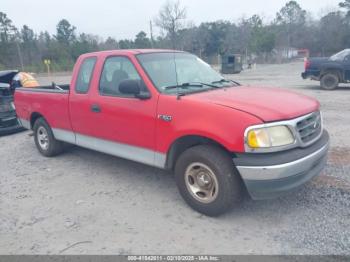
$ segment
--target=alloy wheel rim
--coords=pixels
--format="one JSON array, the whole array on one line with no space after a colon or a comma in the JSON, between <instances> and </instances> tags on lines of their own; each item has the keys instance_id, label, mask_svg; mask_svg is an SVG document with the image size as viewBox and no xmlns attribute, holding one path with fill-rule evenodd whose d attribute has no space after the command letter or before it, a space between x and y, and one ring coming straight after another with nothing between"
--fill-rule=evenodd
<instances>
[{"instance_id":1,"label":"alloy wheel rim","mask_svg":"<svg viewBox=\"0 0 350 262\"><path fill-rule=\"evenodd\" d=\"M185 181L187 189L194 198L199 202L207 204L213 202L217 197L219 191L219 187L217 179L213 171L206 165L202 163L196 162L188 166L185 172Z\"/></svg>"},{"instance_id":2,"label":"alloy wheel rim","mask_svg":"<svg viewBox=\"0 0 350 262\"><path fill-rule=\"evenodd\" d=\"M43 150L47 150L49 146L49 140L47 130L43 127L39 127L37 131L37 139L40 146Z\"/></svg>"}]
</instances>

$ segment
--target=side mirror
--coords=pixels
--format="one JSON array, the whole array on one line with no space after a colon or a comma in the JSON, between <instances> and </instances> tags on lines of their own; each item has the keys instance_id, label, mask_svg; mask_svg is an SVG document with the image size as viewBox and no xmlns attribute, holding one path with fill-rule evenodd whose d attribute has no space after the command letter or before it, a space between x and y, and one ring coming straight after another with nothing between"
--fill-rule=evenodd
<instances>
[{"instance_id":1,"label":"side mirror","mask_svg":"<svg viewBox=\"0 0 350 262\"><path fill-rule=\"evenodd\" d=\"M141 85L140 80L136 80L128 79L127 80L123 80L119 85L119 89L120 93L128 95L133 95L137 98L142 99L148 99L151 97L149 93L147 92L141 92Z\"/></svg>"}]
</instances>

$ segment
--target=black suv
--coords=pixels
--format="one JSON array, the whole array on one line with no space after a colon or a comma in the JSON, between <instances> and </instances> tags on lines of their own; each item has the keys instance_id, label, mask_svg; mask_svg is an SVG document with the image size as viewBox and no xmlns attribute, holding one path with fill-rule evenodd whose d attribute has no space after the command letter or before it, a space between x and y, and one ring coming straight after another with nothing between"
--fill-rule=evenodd
<instances>
[{"instance_id":1,"label":"black suv","mask_svg":"<svg viewBox=\"0 0 350 262\"><path fill-rule=\"evenodd\" d=\"M321 81L321 87L325 89L330 90L334 89L338 87L339 83L350 83L350 49L346 49L328 58L319 57L311 58L305 61L305 72L302 73L302 78L305 79L309 78L313 80Z\"/></svg>"},{"instance_id":2,"label":"black suv","mask_svg":"<svg viewBox=\"0 0 350 262\"><path fill-rule=\"evenodd\" d=\"M19 72L15 70L9 71L0 71L0 136L20 131L23 129L17 118L13 101L13 96L14 90L10 88L13 77Z\"/></svg>"}]
</instances>

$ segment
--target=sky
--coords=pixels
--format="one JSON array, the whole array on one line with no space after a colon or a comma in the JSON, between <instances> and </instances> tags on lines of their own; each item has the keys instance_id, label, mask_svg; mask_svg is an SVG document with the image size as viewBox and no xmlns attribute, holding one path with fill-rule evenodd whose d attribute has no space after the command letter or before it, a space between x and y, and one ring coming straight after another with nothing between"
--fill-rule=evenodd
<instances>
[{"instance_id":1,"label":"sky","mask_svg":"<svg viewBox=\"0 0 350 262\"><path fill-rule=\"evenodd\" d=\"M98 35L104 38L111 36L118 40L127 38L132 40L136 34L142 30L149 35L150 29L150 21L154 19L157 15L161 6L165 4L167 0L64 0L1 0L0 11L6 13L17 27L22 27L25 23L36 32L47 31L54 35L58 21L64 18L66 19L77 28L77 32L83 32ZM270 21L274 18L276 13L286 4L287 0L182 0L181 3L187 9L187 21L198 25L202 22L221 20L227 20L233 22L242 17L249 17L254 14L258 14L265 18L266 21ZM297 0L301 7L311 13L316 18L337 8L339 0ZM159 30L154 26L154 35L159 34Z\"/></svg>"}]
</instances>

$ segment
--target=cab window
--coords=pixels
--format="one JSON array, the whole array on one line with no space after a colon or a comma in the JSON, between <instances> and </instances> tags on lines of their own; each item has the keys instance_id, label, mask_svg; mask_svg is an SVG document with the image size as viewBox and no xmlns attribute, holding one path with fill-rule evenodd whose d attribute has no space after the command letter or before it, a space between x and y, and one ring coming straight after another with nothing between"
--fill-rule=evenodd
<instances>
[{"instance_id":1,"label":"cab window","mask_svg":"<svg viewBox=\"0 0 350 262\"><path fill-rule=\"evenodd\" d=\"M88 92L92 75L96 62L96 57L89 57L91 58L86 58L81 64L77 79L75 88L76 92L81 94L85 94Z\"/></svg>"},{"instance_id":2,"label":"cab window","mask_svg":"<svg viewBox=\"0 0 350 262\"><path fill-rule=\"evenodd\" d=\"M106 59L101 76L100 82L99 86L100 94L110 96L130 97L129 95L123 94L119 91L119 86L122 81L127 80L136 80L140 81L141 91L146 92L148 91L144 84L136 69L132 63L128 58L124 57L110 57Z\"/></svg>"}]
</instances>

